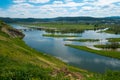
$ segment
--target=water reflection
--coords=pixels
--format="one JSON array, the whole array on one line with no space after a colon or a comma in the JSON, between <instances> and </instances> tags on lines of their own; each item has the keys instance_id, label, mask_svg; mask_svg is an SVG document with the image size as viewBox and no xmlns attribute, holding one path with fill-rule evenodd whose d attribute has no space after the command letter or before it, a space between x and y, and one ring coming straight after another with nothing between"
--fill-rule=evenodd
<instances>
[{"instance_id":1,"label":"water reflection","mask_svg":"<svg viewBox=\"0 0 120 80\"><path fill-rule=\"evenodd\" d=\"M52 55L68 63L68 64L76 66L81 68L86 69L90 71L97 72L103 72L107 69L116 70L120 70L120 60L115 59L107 57L102 56L85 51L79 50L66 46L63 45L66 44L71 43L69 44L85 45L90 46L94 44L104 43L108 42L106 40L106 38L115 37L120 37L120 35L109 34L105 33L96 33L96 31L88 30L90 31L85 31L80 38L85 38L89 39L87 38L94 39L102 39L98 42L75 42L69 41L65 41L63 40L68 38L56 38L48 37L44 37L41 35L47 33L44 31L34 30L32 31L26 31L24 32L25 36L23 40L27 43L26 44L33 48L34 48L39 51L48 54ZM13 27L18 28L18 27L22 28L19 26L13 25Z\"/></svg>"}]
</instances>

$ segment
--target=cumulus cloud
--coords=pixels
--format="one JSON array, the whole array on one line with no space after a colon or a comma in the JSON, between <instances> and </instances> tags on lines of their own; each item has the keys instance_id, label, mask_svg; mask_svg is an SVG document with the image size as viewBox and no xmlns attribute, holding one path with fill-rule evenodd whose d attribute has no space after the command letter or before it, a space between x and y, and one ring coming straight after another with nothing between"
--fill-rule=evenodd
<instances>
[{"instance_id":1,"label":"cumulus cloud","mask_svg":"<svg viewBox=\"0 0 120 80\"><path fill-rule=\"evenodd\" d=\"M94 9L90 6L84 6L83 5L82 10L91 10Z\"/></svg>"},{"instance_id":2,"label":"cumulus cloud","mask_svg":"<svg viewBox=\"0 0 120 80\"><path fill-rule=\"evenodd\" d=\"M0 16L13 17L29 17L42 18L46 18L62 16L92 16L96 17L113 16L120 15L120 4L119 6L120 0L84 0L81 2L76 2L73 0L55 0L51 2L53 3L48 3L51 1L49 0L13 0L14 4L9 7L9 8L5 10L1 10L0 8L0 14L1 14ZM37 3L42 3L42 5L40 4ZM117 5L115 4L118 3Z\"/></svg>"},{"instance_id":3,"label":"cumulus cloud","mask_svg":"<svg viewBox=\"0 0 120 80\"><path fill-rule=\"evenodd\" d=\"M13 0L14 3L22 3L28 1L26 0Z\"/></svg>"},{"instance_id":4,"label":"cumulus cloud","mask_svg":"<svg viewBox=\"0 0 120 80\"><path fill-rule=\"evenodd\" d=\"M73 2L73 0L64 0L66 3Z\"/></svg>"},{"instance_id":5,"label":"cumulus cloud","mask_svg":"<svg viewBox=\"0 0 120 80\"><path fill-rule=\"evenodd\" d=\"M63 4L63 1L54 1L53 4L58 4L56 5Z\"/></svg>"},{"instance_id":6,"label":"cumulus cloud","mask_svg":"<svg viewBox=\"0 0 120 80\"><path fill-rule=\"evenodd\" d=\"M93 4L93 5L100 6L105 6L110 5L117 2L120 2L120 0L97 0L99 1L95 1Z\"/></svg>"},{"instance_id":7,"label":"cumulus cloud","mask_svg":"<svg viewBox=\"0 0 120 80\"><path fill-rule=\"evenodd\" d=\"M94 2L98 0L96 0L82 0L85 2Z\"/></svg>"},{"instance_id":8,"label":"cumulus cloud","mask_svg":"<svg viewBox=\"0 0 120 80\"><path fill-rule=\"evenodd\" d=\"M28 0L28 2L35 3L46 3L50 1L48 0Z\"/></svg>"}]
</instances>

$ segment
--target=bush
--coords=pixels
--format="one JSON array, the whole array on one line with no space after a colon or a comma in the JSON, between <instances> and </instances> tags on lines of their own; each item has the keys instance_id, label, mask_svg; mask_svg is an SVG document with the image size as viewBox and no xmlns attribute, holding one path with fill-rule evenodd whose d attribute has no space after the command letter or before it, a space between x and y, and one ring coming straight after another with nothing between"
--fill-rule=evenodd
<instances>
[{"instance_id":1,"label":"bush","mask_svg":"<svg viewBox=\"0 0 120 80\"><path fill-rule=\"evenodd\" d=\"M120 80L120 71L107 71L104 76L104 80Z\"/></svg>"},{"instance_id":2,"label":"bush","mask_svg":"<svg viewBox=\"0 0 120 80\"><path fill-rule=\"evenodd\" d=\"M109 45L107 42L107 44L103 46L103 48L114 49L120 48L119 47L119 43L117 42L111 42Z\"/></svg>"},{"instance_id":3,"label":"bush","mask_svg":"<svg viewBox=\"0 0 120 80\"><path fill-rule=\"evenodd\" d=\"M45 67L45 69L41 67L34 66L30 64L27 65L19 66L20 67L14 66L14 68L12 67L13 68L8 67L10 68L7 67L3 68L1 66L0 71L1 69L0 74L0 80L30 80L34 79L41 80L52 80L52 77L50 75L51 70L50 69L46 69Z\"/></svg>"}]
</instances>

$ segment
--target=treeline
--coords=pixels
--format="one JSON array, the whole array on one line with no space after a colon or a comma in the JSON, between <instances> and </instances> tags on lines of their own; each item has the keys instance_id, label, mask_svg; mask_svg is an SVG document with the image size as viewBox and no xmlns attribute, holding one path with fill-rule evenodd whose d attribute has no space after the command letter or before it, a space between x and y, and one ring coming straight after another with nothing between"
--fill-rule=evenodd
<instances>
[{"instance_id":1,"label":"treeline","mask_svg":"<svg viewBox=\"0 0 120 80\"><path fill-rule=\"evenodd\" d=\"M112 42L108 44L107 42L105 45L93 45L96 47L106 49L115 49L120 48L120 44L117 42Z\"/></svg>"},{"instance_id":2,"label":"treeline","mask_svg":"<svg viewBox=\"0 0 120 80\"><path fill-rule=\"evenodd\" d=\"M3 21L8 23L21 22L68 22L81 23L79 22L83 23L82 22L94 23L98 22L105 23L109 23L114 22L115 23L119 23L120 19L119 15L118 17L106 17L102 18L88 17L64 17L50 18L11 18L7 17L3 18L5 17L0 17L0 20L4 20Z\"/></svg>"},{"instance_id":3,"label":"treeline","mask_svg":"<svg viewBox=\"0 0 120 80\"><path fill-rule=\"evenodd\" d=\"M120 34L120 24L112 24L111 25L107 25L109 28L107 31L111 32L109 33Z\"/></svg>"}]
</instances>

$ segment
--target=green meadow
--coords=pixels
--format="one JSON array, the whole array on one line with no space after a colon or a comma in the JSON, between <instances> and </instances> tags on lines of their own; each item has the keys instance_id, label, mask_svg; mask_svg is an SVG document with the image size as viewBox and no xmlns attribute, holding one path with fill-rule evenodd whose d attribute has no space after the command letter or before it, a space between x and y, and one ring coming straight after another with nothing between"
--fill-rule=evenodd
<instances>
[{"instance_id":1,"label":"green meadow","mask_svg":"<svg viewBox=\"0 0 120 80\"><path fill-rule=\"evenodd\" d=\"M49 23L50 22L46 23L30 23L32 24L29 23L24 25L30 27L31 26L33 26L39 29L39 28L43 28L46 32L54 33L55 32L68 33L82 33L85 31L83 30L88 30L95 29L95 26L92 24L87 25L89 24L82 24L76 23L78 24L74 23L67 23L55 22L51 23L53 22ZM23 25L25 24L21 24Z\"/></svg>"},{"instance_id":2,"label":"green meadow","mask_svg":"<svg viewBox=\"0 0 120 80\"><path fill-rule=\"evenodd\" d=\"M20 32L14 29L13 29L3 22L0 22L0 80L71 80L80 79L84 80L89 79L93 79L93 80L99 77L100 79L101 77L101 75L97 76L96 74L89 72L85 70L80 69L70 66L58 59L54 57L47 55L44 53L39 52L27 46L21 39L24 35ZM17 35L12 35L15 34Z\"/></svg>"},{"instance_id":3,"label":"green meadow","mask_svg":"<svg viewBox=\"0 0 120 80\"><path fill-rule=\"evenodd\" d=\"M0 22L0 80L110 80L115 79L113 80L118 80L120 79L119 77L120 75L119 71L107 71L106 73L102 74L95 73L89 72L85 70L74 67L71 66L54 57L51 56L44 53L39 52L27 46L27 45L20 39L24 37L24 34L23 34L17 30L12 28L8 25L1 21Z\"/></svg>"}]
</instances>

